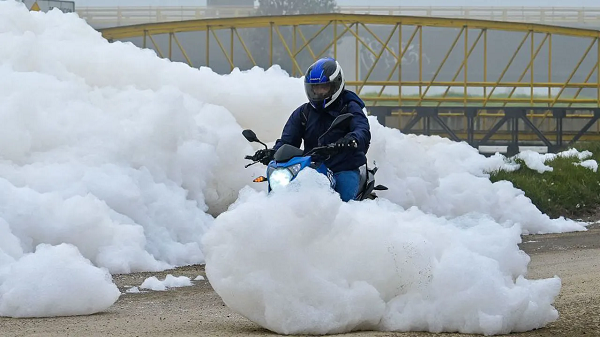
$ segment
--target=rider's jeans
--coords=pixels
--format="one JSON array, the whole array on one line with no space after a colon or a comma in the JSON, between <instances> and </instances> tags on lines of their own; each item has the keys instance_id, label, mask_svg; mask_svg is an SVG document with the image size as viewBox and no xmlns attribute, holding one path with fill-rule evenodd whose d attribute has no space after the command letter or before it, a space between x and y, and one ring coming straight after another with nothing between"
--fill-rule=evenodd
<instances>
[{"instance_id":1,"label":"rider's jeans","mask_svg":"<svg viewBox=\"0 0 600 337\"><path fill-rule=\"evenodd\" d=\"M360 173L358 169L355 170L341 171L333 174L336 182L335 189L339 194L342 200L342 201L346 202L355 198L358 192L360 180Z\"/></svg>"}]
</instances>

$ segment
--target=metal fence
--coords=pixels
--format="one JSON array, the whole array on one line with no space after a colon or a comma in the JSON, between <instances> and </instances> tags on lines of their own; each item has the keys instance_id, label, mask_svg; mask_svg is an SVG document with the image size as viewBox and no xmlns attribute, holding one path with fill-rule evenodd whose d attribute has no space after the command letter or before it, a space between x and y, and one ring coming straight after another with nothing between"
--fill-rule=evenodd
<instances>
[{"instance_id":1,"label":"metal fence","mask_svg":"<svg viewBox=\"0 0 600 337\"><path fill-rule=\"evenodd\" d=\"M439 17L536 23L554 25L600 27L600 7L552 7L544 8L522 7L387 7L365 6L367 7L341 7L340 12L350 14L364 14ZM201 19L249 16L254 12L255 8L241 7L169 7L137 6L135 7L77 7L77 13L91 25L95 27L108 27L152 23Z\"/></svg>"}]
</instances>

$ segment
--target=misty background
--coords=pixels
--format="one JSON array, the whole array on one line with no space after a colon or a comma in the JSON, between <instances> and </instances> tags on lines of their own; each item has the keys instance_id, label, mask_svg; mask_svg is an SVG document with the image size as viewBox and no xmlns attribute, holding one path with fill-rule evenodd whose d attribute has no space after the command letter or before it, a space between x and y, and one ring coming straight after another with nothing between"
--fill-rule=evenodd
<instances>
[{"instance_id":1,"label":"misty background","mask_svg":"<svg viewBox=\"0 0 600 337\"><path fill-rule=\"evenodd\" d=\"M557 0L504 0L501 2L490 0L422 0L418 2L403 0L339 0L337 5L344 6L438 6L442 7L453 6L486 6L505 7L509 6L528 7L599 7L600 3L596 0L575 0L571 1ZM207 0L75 0L76 6L206 6Z\"/></svg>"},{"instance_id":2,"label":"misty background","mask_svg":"<svg viewBox=\"0 0 600 337\"><path fill-rule=\"evenodd\" d=\"M410 41L416 27L404 25L402 29L402 47L408 49L402 61L402 81L431 80L461 29L455 28L423 27L423 36L421 44L418 34ZM398 69L394 69L396 58L392 53L399 54L399 38L397 30L391 35L390 42L379 60L362 44L358 44L358 66L356 60L356 38L348 32L339 40L337 47L337 57L342 65L349 80L361 80L366 78L375 81L395 80L399 78ZM592 40L584 38L553 35L551 49L544 34L536 33L533 40L535 48L543 44L535 59L534 82L566 82ZM469 58L468 71L468 81L495 81L500 77L527 32L512 32L490 29L487 33L487 71L484 71L484 44L481 38ZM193 66L208 66L218 73L227 74L233 69L217 42L222 43L229 54L231 35L229 28L215 31L219 41L210 33L209 37L209 51L207 60L206 43L207 36L205 31L176 33ZM269 52L269 28L253 28L249 29L238 29L258 66L264 68L270 67ZM463 80L463 71L456 74L463 60L465 39L463 34L436 77L440 81ZM531 78L529 70L525 71L530 59L529 39L502 77L502 81L511 82L527 81ZM207 1L116 1L76 0L76 7L98 4L128 6L138 5L163 6L185 5L206 6ZM294 65L279 37L274 33L273 46L273 63L279 65L290 74L297 77L302 75ZM597 1L585 0L567 2L561 1L509 1L502 2L502 7L518 5L545 8L552 6L600 6ZM322 3L334 3L344 12L344 6L402 6L410 3L406 1L372 0L368 1L348 0L323 1ZM589 73L596 63L597 54L592 52L584 60L573 76L572 82L597 81L596 71L588 78ZM438 0L419 1L418 6L483 6L499 3L490 1ZM252 68L253 64L239 39L234 36L233 45L235 67L245 70ZM317 53L333 40L333 27L329 27L308 45ZM145 46L167 55L169 48L169 35L152 35L158 49L148 38ZM376 53L382 49L382 44L372 35L360 26L359 37ZM393 29L394 25L367 25L381 41L385 41ZM305 69L315 60L306 48L296 58L301 70ZM281 26L280 30L288 46L292 48L293 34L291 26ZM171 60L186 62L185 56L175 43L172 42ZM308 40L321 26L305 26L299 26ZM467 42L471 47L481 30L470 28ZM142 37L126 39L140 47L144 45ZM596 96L594 89L584 89L580 95ZM332 46L323 56L334 56ZM346 28L339 24L337 29L338 35ZM582 28L594 28L594 21ZM362 92L380 89L367 87ZM376 63L374 70L369 75L369 69ZM297 35L298 47L303 44Z\"/></svg>"},{"instance_id":3,"label":"misty background","mask_svg":"<svg viewBox=\"0 0 600 337\"><path fill-rule=\"evenodd\" d=\"M463 81L465 70L459 70L464 59L464 45L472 46L480 33L481 29L469 29L468 38L462 34L445 62L445 57L460 32L458 28L422 27L422 38L417 34L411 39L417 27L403 24L401 46L399 33L393 25L366 25L376 36L360 27L358 35L364 44L356 42L356 38L347 31L338 41L336 56L344 68L347 80L394 81L439 81ZM596 46L578 65L593 39L553 34L551 46L545 33L535 33L532 40L528 38L523 47L511 61L527 32L513 32L489 29L487 33L487 53L484 53L483 37L479 39L468 60L468 81L489 82L530 82L555 82L598 83L598 74L593 69L599 57ZM294 77L299 77L314 60L314 55L306 48L296 55L297 67L277 34L273 33L273 59L271 64L268 27L237 29L241 38L233 35L230 29L214 30L215 34L208 34L204 31L175 33L185 53L165 34L154 35L150 38L136 37L122 40L154 50L158 54L177 62L187 63L186 54L193 67L207 66L220 74L229 74L235 67L245 71L255 66L239 38L246 44L257 66L267 69L274 63ZM418 2L379 0L323 0L319 9L310 8L307 4L319 1L292 2L296 13L331 12L337 11L348 13L361 6L375 8L369 13L384 14L388 12L377 12L377 5L392 8L408 8L402 15L426 15L425 10L418 12L417 8L442 8L465 6L472 8L471 15L485 15L487 9L495 11L511 7L515 10L504 20L539 23L541 19L535 8L551 8L557 24L579 28L600 29L600 2L593 0L558 1L522 0L509 0L501 2L476 0L426 0ZM277 15L290 13L264 10L267 1L153 0L75 0L75 11L94 28L99 29L136 24L187 20L191 18L212 18L255 15ZM332 24L308 45L317 55L324 50L321 56L334 56L333 46L325 50L335 34ZM304 44L299 36L294 34L292 24L279 27L286 44L291 49L295 39L298 48ZM301 25L302 34L309 40L322 26ZM598 98L596 88L585 88L579 92L580 97ZM461 11L430 11L433 16L461 16ZM531 56L531 45L540 50L534 61L533 75L528 67ZM402 70L396 68L396 57L400 52L400 47L407 50L401 62ZM226 4L254 4L233 12ZM365 86L361 93L377 92L382 88L377 86ZM389 35L391 40L379 59L376 54L383 49L382 43ZM398 87L386 87L384 93L398 95ZM573 95L578 89L565 89L564 96ZM499 88L494 92L501 94L513 88ZM346 27L340 24L336 27L338 36ZM529 94L529 88L517 90L517 94ZM230 62L231 46L233 44L233 67ZM434 87L428 94L440 94ZM577 21L577 15L586 15Z\"/></svg>"}]
</instances>

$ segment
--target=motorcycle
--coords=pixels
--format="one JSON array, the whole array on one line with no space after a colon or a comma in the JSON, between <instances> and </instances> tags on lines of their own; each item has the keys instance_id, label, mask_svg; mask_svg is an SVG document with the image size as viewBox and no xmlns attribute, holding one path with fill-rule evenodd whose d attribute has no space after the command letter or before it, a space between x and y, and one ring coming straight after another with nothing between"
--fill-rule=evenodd
<instances>
[{"instance_id":1,"label":"motorcycle","mask_svg":"<svg viewBox=\"0 0 600 337\"><path fill-rule=\"evenodd\" d=\"M266 177L261 176L253 180L256 182L268 181L268 192L286 187L290 182L296 178L300 171L306 168L311 168L324 175L329 179L331 188L335 189L335 181L333 173L328 169L324 163L329 157L339 151L333 143L324 146L316 147L306 153L302 150L289 144L282 145L274 154L274 158L267 166ZM360 176L359 190L355 199L358 201L377 198L375 191L387 190L387 186L379 185L375 186L375 174L378 169L374 162L374 167L370 168L365 164L359 168ZM336 118L328 129L321 137L333 129L342 126L350 121L352 114L349 113L340 115ZM256 142L261 144L267 149L267 145L258 139L255 133L251 130L247 129L242 132L243 136L250 142ZM258 151L252 156L246 155L245 158L254 162L245 166L246 168L259 162Z\"/></svg>"}]
</instances>

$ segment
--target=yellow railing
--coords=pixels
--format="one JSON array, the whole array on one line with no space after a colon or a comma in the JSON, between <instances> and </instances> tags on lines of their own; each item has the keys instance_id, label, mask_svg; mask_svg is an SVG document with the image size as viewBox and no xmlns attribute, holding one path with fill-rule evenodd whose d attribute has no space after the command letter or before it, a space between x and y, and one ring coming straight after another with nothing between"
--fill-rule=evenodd
<instances>
[{"instance_id":1,"label":"yellow railing","mask_svg":"<svg viewBox=\"0 0 600 337\"><path fill-rule=\"evenodd\" d=\"M585 8L579 7L505 7L501 6L471 7L377 7L342 7L342 12L354 14L408 15L413 16L444 17L486 20L521 22L548 24L580 24L593 23L600 24L600 5L596 7Z\"/></svg>"},{"instance_id":2,"label":"yellow railing","mask_svg":"<svg viewBox=\"0 0 600 337\"><path fill-rule=\"evenodd\" d=\"M170 7L136 6L134 7L77 7L75 11L93 27L104 27L123 26L148 23L153 23L190 20L223 17L241 17L250 15L256 10L247 7L243 8L233 7L214 8L200 7Z\"/></svg>"},{"instance_id":3,"label":"yellow railing","mask_svg":"<svg viewBox=\"0 0 600 337\"><path fill-rule=\"evenodd\" d=\"M548 7L544 8L530 7L395 7L387 6L341 7L340 12L348 14L398 15L411 16L444 17L534 23L557 25L586 25L590 27L600 27L600 3L598 7ZM104 27L121 26L139 24L202 19L211 18L238 17L251 15L255 9L250 7L175 7L131 6L127 7L77 7L75 11L91 25Z\"/></svg>"}]
</instances>

